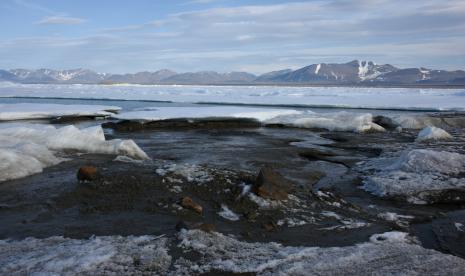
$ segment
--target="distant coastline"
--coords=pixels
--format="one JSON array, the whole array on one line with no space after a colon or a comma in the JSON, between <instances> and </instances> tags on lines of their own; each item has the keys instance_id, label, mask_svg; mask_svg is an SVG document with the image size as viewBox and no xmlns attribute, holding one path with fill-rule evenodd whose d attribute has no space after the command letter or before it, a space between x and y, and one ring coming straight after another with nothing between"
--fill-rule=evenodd
<instances>
[{"instance_id":1,"label":"distant coastline","mask_svg":"<svg viewBox=\"0 0 465 276\"><path fill-rule=\"evenodd\" d=\"M115 85L129 84L148 85L202 85L237 86L265 86L330 87L366 87L445 88L465 88L465 71L461 70L452 71L423 68L399 68L389 64L377 64L371 61L363 61L355 60L347 63L322 63L309 65L296 70L286 69L274 71L259 75L255 75L247 72L238 72L220 73L213 71L188 72L180 73L170 70L164 69L153 72L144 72L121 74L99 73L86 69L76 69L64 70L42 69L33 70L23 69L0 70L0 81L5 81L24 84L92 84Z\"/></svg>"}]
</instances>

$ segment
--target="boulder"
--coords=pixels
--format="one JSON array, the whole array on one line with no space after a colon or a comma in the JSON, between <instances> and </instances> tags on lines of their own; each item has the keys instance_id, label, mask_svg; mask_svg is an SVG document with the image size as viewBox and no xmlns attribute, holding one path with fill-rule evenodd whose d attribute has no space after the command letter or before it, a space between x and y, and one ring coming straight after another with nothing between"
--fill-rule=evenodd
<instances>
[{"instance_id":1,"label":"boulder","mask_svg":"<svg viewBox=\"0 0 465 276\"><path fill-rule=\"evenodd\" d=\"M278 173L269 167L262 167L256 179L254 186L252 187L252 191L257 195L264 198L275 200L284 200L288 198L288 193L292 187L291 183Z\"/></svg>"},{"instance_id":2,"label":"boulder","mask_svg":"<svg viewBox=\"0 0 465 276\"><path fill-rule=\"evenodd\" d=\"M194 202L191 197L186 196L181 199L181 203L180 203L183 208L192 210L200 214L202 214L203 209L202 206Z\"/></svg>"},{"instance_id":3,"label":"boulder","mask_svg":"<svg viewBox=\"0 0 465 276\"><path fill-rule=\"evenodd\" d=\"M79 169L77 173L77 179L80 181L92 181L97 179L98 177L98 171L96 167L90 166L84 166L80 168Z\"/></svg>"}]
</instances>

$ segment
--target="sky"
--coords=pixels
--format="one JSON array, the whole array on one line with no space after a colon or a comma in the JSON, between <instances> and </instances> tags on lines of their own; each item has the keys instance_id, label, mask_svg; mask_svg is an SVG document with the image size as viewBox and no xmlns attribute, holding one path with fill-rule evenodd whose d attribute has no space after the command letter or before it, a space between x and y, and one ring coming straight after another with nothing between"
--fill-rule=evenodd
<instances>
[{"instance_id":1,"label":"sky","mask_svg":"<svg viewBox=\"0 0 465 276\"><path fill-rule=\"evenodd\" d=\"M233 0L194 0L178 1L134 0L130 1L110 0L0 0L0 69L25 68L31 69L44 68L60 69L85 68L107 73L129 73L141 71L154 71L165 68L179 72L212 70L221 72L244 71L258 74L288 68L294 69L311 64L348 62L355 59L373 61L379 64L389 63L399 67L424 67L440 69L465 69L465 0L329 0L325 1Z\"/></svg>"}]
</instances>

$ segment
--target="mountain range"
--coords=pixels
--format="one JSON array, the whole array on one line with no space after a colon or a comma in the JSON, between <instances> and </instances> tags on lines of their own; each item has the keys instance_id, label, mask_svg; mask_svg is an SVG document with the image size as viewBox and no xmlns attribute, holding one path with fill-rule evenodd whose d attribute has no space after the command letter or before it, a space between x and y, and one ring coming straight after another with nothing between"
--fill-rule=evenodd
<instances>
[{"instance_id":1,"label":"mountain range","mask_svg":"<svg viewBox=\"0 0 465 276\"><path fill-rule=\"evenodd\" d=\"M85 69L58 70L44 69L33 70L23 69L0 70L0 81L4 81L27 84L116 84L120 83L141 84L199 84L208 85L218 84L241 85L280 84L313 85L364 85L368 86L385 85L422 85L426 86L437 85L465 85L465 71L461 70L451 71L422 68L398 68L389 64L379 65L371 61L361 61L356 60L346 63L326 63L314 64L295 70L287 69L256 75L244 72L221 73L210 71L179 73L165 69L154 72L140 72L132 74L119 74L99 73Z\"/></svg>"}]
</instances>

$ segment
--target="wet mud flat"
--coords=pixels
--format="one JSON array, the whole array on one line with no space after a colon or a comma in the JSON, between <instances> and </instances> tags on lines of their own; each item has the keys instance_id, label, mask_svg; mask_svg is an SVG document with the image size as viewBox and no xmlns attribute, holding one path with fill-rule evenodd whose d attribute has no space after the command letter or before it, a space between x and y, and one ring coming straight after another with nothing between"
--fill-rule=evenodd
<instances>
[{"instance_id":1,"label":"wet mud flat","mask_svg":"<svg viewBox=\"0 0 465 276\"><path fill-rule=\"evenodd\" d=\"M375 234L393 231L402 231L414 235L422 246L465 258L465 207L464 190L456 189L436 196L434 202L426 204L415 204L398 197L378 197L362 189L366 175L372 172L363 165L386 155L395 154L407 149L424 148L465 153L463 127L459 124L449 124L448 130L455 137L450 141L415 144L417 132L408 130L366 133L336 132L319 129L303 129L272 125L265 126L241 120L194 123L181 121L165 122L148 126L125 122L111 122L104 125L108 138L133 139L152 160L141 161L119 156L85 154L76 156L71 160L45 169L42 173L0 183L0 239L20 240L30 237L44 239L56 236L75 239L87 239L93 236L136 236L151 235L169 239L188 234L191 239L204 239L203 233L220 233L248 243L262 243L277 242L284 246L331 247L343 247L365 242ZM178 260L197 260L195 254L185 252L172 243L168 247L172 265ZM98 172L88 181L77 180L78 169L84 166L94 167ZM463 116L448 114L447 119ZM222 272L214 269L210 273Z\"/></svg>"}]
</instances>

